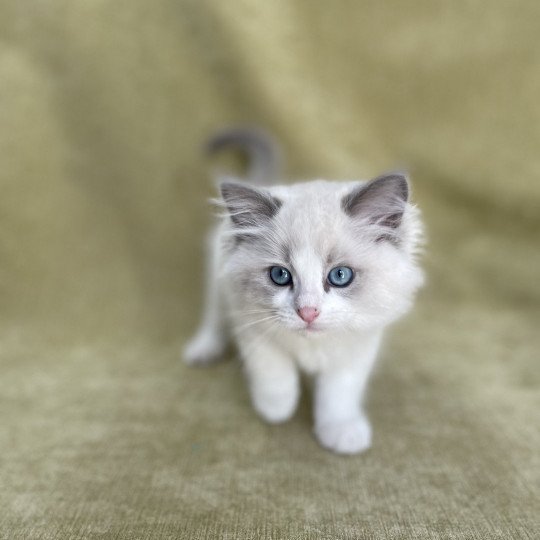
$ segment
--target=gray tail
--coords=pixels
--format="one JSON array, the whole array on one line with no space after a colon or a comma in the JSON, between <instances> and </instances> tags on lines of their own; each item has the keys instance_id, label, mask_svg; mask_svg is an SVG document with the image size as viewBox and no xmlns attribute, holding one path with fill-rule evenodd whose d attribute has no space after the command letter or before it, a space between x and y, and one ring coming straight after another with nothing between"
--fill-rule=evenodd
<instances>
[{"instance_id":1,"label":"gray tail","mask_svg":"<svg viewBox=\"0 0 540 540\"><path fill-rule=\"evenodd\" d=\"M281 150L277 142L271 135L259 128L243 127L232 127L216 133L208 142L206 146L208 153L213 154L226 150L240 150L246 157L248 162L246 176L246 180L257 185L266 185L274 183L279 179L281 173L282 157Z\"/></svg>"}]
</instances>

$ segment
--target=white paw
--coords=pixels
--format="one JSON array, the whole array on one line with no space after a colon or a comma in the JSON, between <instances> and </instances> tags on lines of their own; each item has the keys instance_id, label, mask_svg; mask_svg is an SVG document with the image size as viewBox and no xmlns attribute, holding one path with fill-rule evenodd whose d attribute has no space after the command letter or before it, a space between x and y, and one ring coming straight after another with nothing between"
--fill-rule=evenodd
<instances>
[{"instance_id":1,"label":"white paw","mask_svg":"<svg viewBox=\"0 0 540 540\"><path fill-rule=\"evenodd\" d=\"M347 454L356 454L368 449L371 445L371 426L366 418L361 417L350 420L324 423L315 427L315 433L321 445L326 448L338 453Z\"/></svg>"},{"instance_id":2,"label":"white paw","mask_svg":"<svg viewBox=\"0 0 540 540\"><path fill-rule=\"evenodd\" d=\"M186 364L191 365L204 365L209 364L218 360L222 357L225 349L225 343L221 336L208 332L200 332L188 342L183 351L183 359Z\"/></svg>"},{"instance_id":3,"label":"white paw","mask_svg":"<svg viewBox=\"0 0 540 540\"><path fill-rule=\"evenodd\" d=\"M258 414L266 421L270 423L281 423L290 419L294 413L296 409L298 398L296 389L289 392L252 392L252 399L253 405Z\"/></svg>"}]
</instances>

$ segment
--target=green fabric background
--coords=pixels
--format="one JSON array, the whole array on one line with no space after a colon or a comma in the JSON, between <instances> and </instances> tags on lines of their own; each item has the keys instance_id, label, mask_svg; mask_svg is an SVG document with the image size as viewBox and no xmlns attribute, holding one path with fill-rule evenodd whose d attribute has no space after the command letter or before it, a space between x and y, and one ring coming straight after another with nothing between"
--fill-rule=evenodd
<instances>
[{"instance_id":1,"label":"green fabric background","mask_svg":"<svg viewBox=\"0 0 540 540\"><path fill-rule=\"evenodd\" d=\"M540 4L536 1L343 1L1 0L0 17L0 539L138 538L433 539L540 538L540 38ZM203 241L211 213L205 200L214 193L199 145L217 128L242 121L266 126L283 140L291 177L363 178L404 165L412 172L415 199L423 209L430 239L424 262L430 279L413 314L395 326L388 339L370 390L369 407L375 430L374 447L366 454L347 459L320 449L311 434L308 398L292 422L275 428L262 424L251 410L239 364L233 360L205 370L187 368L178 360L181 345L197 325L203 280Z\"/></svg>"}]
</instances>

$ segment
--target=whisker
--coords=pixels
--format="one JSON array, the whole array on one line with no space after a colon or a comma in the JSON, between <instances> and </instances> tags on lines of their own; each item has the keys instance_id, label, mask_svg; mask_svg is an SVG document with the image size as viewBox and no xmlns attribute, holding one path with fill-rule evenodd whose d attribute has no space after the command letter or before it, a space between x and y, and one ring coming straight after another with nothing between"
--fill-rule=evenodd
<instances>
[{"instance_id":1,"label":"whisker","mask_svg":"<svg viewBox=\"0 0 540 540\"><path fill-rule=\"evenodd\" d=\"M254 314L267 313L271 313L274 311L271 309L253 309L251 310L245 310L229 311L230 314L235 315L243 315Z\"/></svg>"},{"instance_id":2,"label":"whisker","mask_svg":"<svg viewBox=\"0 0 540 540\"><path fill-rule=\"evenodd\" d=\"M268 342L273 337L272 332L279 329L278 325L274 321L261 333L257 335L251 340L247 343L247 347L245 347L243 352L244 356L251 355L254 350L259 347Z\"/></svg>"},{"instance_id":3,"label":"whisker","mask_svg":"<svg viewBox=\"0 0 540 540\"><path fill-rule=\"evenodd\" d=\"M237 333L243 331L244 331L249 328L258 324L271 320L276 320L279 318L278 316L274 314L275 315L270 315L254 321L250 321L233 329L234 332Z\"/></svg>"}]
</instances>

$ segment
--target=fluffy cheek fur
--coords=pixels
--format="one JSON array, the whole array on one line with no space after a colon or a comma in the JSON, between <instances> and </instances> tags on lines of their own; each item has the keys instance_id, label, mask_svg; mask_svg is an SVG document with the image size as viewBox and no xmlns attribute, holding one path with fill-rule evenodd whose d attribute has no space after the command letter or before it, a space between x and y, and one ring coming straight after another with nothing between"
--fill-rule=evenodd
<instances>
[{"instance_id":1,"label":"fluffy cheek fur","mask_svg":"<svg viewBox=\"0 0 540 540\"><path fill-rule=\"evenodd\" d=\"M247 253L234 253L229 255L221 275L221 288L227 297L233 322L241 322L248 320L255 322L271 316L277 316L276 309L273 304L273 298L276 292L276 287L272 285L268 273L269 264L258 261Z\"/></svg>"},{"instance_id":2,"label":"fluffy cheek fur","mask_svg":"<svg viewBox=\"0 0 540 540\"><path fill-rule=\"evenodd\" d=\"M381 245L374 249L372 255L363 260L363 271L359 277L360 285L355 295L351 296L351 302L350 306L353 320L353 326L358 329L368 329L388 324L394 321L407 312L411 307L414 299L414 295L423 282L423 274L419 267L402 252L391 245Z\"/></svg>"}]
</instances>

